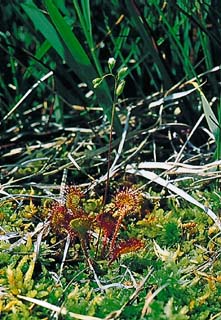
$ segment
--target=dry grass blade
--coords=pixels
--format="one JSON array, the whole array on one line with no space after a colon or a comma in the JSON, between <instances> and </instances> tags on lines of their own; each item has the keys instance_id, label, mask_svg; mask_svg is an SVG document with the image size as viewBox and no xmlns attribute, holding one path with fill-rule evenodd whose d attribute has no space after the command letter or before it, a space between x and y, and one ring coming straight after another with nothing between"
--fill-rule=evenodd
<instances>
[{"instance_id":1,"label":"dry grass blade","mask_svg":"<svg viewBox=\"0 0 221 320\"><path fill-rule=\"evenodd\" d=\"M215 161L208 164L202 165L193 165L181 163L173 162L140 162L138 166L137 165L137 169L155 169L166 170L166 174L168 175L181 174L190 174L191 176L195 175L200 176L205 176L217 173L221 173L217 170L221 164L221 160L217 161ZM131 164L131 165L127 167L128 169L130 166L134 168L136 166L135 164Z\"/></svg>"},{"instance_id":2,"label":"dry grass blade","mask_svg":"<svg viewBox=\"0 0 221 320\"><path fill-rule=\"evenodd\" d=\"M162 286L157 289L152 293L152 291L149 291L146 297L146 300L144 306L142 310L141 316L142 318L147 314L151 312L150 304L151 304L154 299L167 285L168 284L166 284Z\"/></svg>"},{"instance_id":3,"label":"dry grass blade","mask_svg":"<svg viewBox=\"0 0 221 320\"><path fill-rule=\"evenodd\" d=\"M203 114L196 123L191 131L182 147L179 152L176 158L175 162L178 162L179 161L186 146L190 140L197 128L198 128L204 117L204 114Z\"/></svg>"},{"instance_id":4,"label":"dry grass blade","mask_svg":"<svg viewBox=\"0 0 221 320\"><path fill-rule=\"evenodd\" d=\"M192 81L193 82L190 82L198 91L200 94L201 99L204 112L209 128L212 134L213 134L215 138L217 135L218 126L215 124L218 124L219 123L213 111L212 110L210 105L203 92L200 88L198 84L196 82Z\"/></svg>"},{"instance_id":5,"label":"dry grass blade","mask_svg":"<svg viewBox=\"0 0 221 320\"><path fill-rule=\"evenodd\" d=\"M60 267L59 277L58 282L61 279L63 270L67 255L69 247L70 247L70 236L68 235L66 239L65 247L64 250L62 260Z\"/></svg>"},{"instance_id":6,"label":"dry grass blade","mask_svg":"<svg viewBox=\"0 0 221 320\"><path fill-rule=\"evenodd\" d=\"M44 81L48 79L49 77L53 76L53 71L51 71L45 75L34 84L22 97L16 104L4 117L2 121L4 121L8 119L11 115L11 114L17 110L17 109L24 101L32 92L35 89ZM0 123L1 125L1 121Z\"/></svg>"},{"instance_id":7,"label":"dry grass blade","mask_svg":"<svg viewBox=\"0 0 221 320\"><path fill-rule=\"evenodd\" d=\"M166 102L183 98L189 95L198 89L196 88L188 90L181 92L176 92L159 99L150 103L149 106L149 108L153 108L157 106L161 106L162 104ZM168 93L172 90L175 88L173 88L169 90ZM201 87L203 85L202 83Z\"/></svg>"},{"instance_id":8,"label":"dry grass blade","mask_svg":"<svg viewBox=\"0 0 221 320\"><path fill-rule=\"evenodd\" d=\"M129 125L129 121L132 108L133 107L129 107L128 110L126 119L125 124L122 135L121 140L119 144L119 145L116 156L110 168L110 172L115 171L116 164L118 161L122 152L123 152L123 148L125 141Z\"/></svg>"},{"instance_id":9,"label":"dry grass blade","mask_svg":"<svg viewBox=\"0 0 221 320\"><path fill-rule=\"evenodd\" d=\"M110 168L109 167L109 172L107 172L98 179L99 180L93 181L93 182L89 188L89 190L94 188L95 186L96 185L107 180L107 178L111 178L122 166L122 164L121 163L117 165L117 163L120 157L123 152L123 149L128 131L130 115L133 107L132 106L128 108L128 110L127 115L123 131L121 137L121 139L119 143L118 150L117 150L115 158ZM112 145L113 147L113 144ZM70 159L70 156L69 157Z\"/></svg>"},{"instance_id":10,"label":"dry grass blade","mask_svg":"<svg viewBox=\"0 0 221 320\"><path fill-rule=\"evenodd\" d=\"M35 261L34 259L35 263L39 255L41 244L42 238L45 232L47 232L47 231L49 227L49 223L48 222L43 225L42 223L39 223L36 228L35 232L37 235L37 239L34 245L34 249L35 255L34 254L35 259Z\"/></svg>"},{"instance_id":11,"label":"dry grass blade","mask_svg":"<svg viewBox=\"0 0 221 320\"><path fill-rule=\"evenodd\" d=\"M65 307L62 307L62 308L49 303L38 299L28 297L20 295L17 295L18 298L43 307L53 311L57 313L57 314L66 315L75 319L86 320L102 320L102 318L101 318L90 316L83 315L71 312L70 311L69 313Z\"/></svg>"}]
</instances>

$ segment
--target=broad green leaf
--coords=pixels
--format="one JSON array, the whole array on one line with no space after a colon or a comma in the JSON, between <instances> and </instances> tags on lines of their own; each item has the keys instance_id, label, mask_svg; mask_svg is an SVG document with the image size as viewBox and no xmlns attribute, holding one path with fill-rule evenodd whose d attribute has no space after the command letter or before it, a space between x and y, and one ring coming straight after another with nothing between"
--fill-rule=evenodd
<instances>
[{"instance_id":1,"label":"broad green leaf","mask_svg":"<svg viewBox=\"0 0 221 320\"><path fill-rule=\"evenodd\" d=\"M70 52L75 61L81 66L85 65L91 68L90 73L88 76L96 77L96 73L92 66L90 61L88 57L80 43L77 38L72 31L70 26L67 24L65 20L61 15L58 10L52 2L51 0L45 0L45 5L52 20L58 32L59 33ZM85 74L84 77L86 76Z\"/></svg>"},{"instance_id":2,"label":"broad green leaf","mask_svg":"<svg viewBox=\"0 0 221 320\"><path fill-rule=\"evenodd\" d=\"M27 2L29 3L21 4L21 5L23 9L32 21L36 29L41 32L41 33L49 42L61 57L61 58L65 60L64 47L64 46L61 39L53 26L35 4L31 1Z\"/></svg>"}]
</instances>

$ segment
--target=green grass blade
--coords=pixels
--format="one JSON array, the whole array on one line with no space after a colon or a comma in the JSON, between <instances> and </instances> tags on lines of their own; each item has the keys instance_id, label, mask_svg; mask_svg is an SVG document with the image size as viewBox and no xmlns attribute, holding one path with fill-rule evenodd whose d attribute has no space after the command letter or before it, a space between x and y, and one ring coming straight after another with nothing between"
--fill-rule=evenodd
<instances>
[{"instance_id":1,"label":"green grass blade","mask_svg":"<svg viewBox=\"0 0 221 320\"><path fill-rule=\"evenodd\" d=\"M82 2L81 0L82 11L79 4L77 1L73 1L73 4L77 13L79 20L85 36L90 47L91 48L93 44L92 31L91 17L90 4L88 0L83 0Z\"/></svg>"},{"instance_id":2,"label":"green grass blade","mask_svg":"<svg viewBox=\"0 0 221 320\"><path fill-rule=\"evenodd\" d=\"M43 58L49 50L51 47L51 45L48 40L45 40L37 50L35 56L35 58L39 60Z\"/></svg>"},{"instance_id":3,"label":"green grass blade","mask_svg":"<svg viewBox=\"0 0 221 320\"><path fill-rule=\"evenodd\" d=\"M43 14L38 8L32 1L27 2L29 3L21 4L21 5L23 9L32 21L36 29L41 32L44 37L48 40L53 47L61 57L63 59L65 59L65 57L63 45L61 40L52 24L51 24Z\"/></svg>"},{"instance_id":4,"label":"green grass blade","mask_svg":"<svg viewBox=\"0 0 221 320\"><path fill-rule=\"evenodd\" d=\"M173 48L176 53L179 60L178 64L182 63L185 71L185 75L186 75L188 79L191 75L192 76L196 77L197 76L189 58L189 52L186 52L185 47L185 42L183 45L179 36L180 30L183 24L185 23L186 27L185 29L188 29L189 23L190 22L186 21L185 16L180 16L178 20L178 13L176 17L177 19L173 27L169 22L167 17L163 12L159 5L154 2L153 3L158 13L161 18L163 23L163 27L165 30L165 34L169 37L171 45L171 49ZM186 41L189 41L188 37Z\"/></svg>"},{"instance_id":5,"label":"green grass blade","mask_svg":"<svg viewBox=\"0 0 221 320\"><path fill-rule=\"evenodd\" d=\"M87 28L88 33L90 36L92 40L92 29L91 18L90 1L88 0L81 0L81 6L82 4L83 11L85 14L84 16L85 20L85 24ZM74 3L77 3L75 0Z\"/></svg>"},{"instance_id":6,"label":"green grass blade","mask_svg":"<svg viewBox=\"0 0 221 320\"><path fill-rule=\"evenodd\" d=\"M76 63L80 65L79 66L78 72L81 73L85 71L83 67L83 66L87 66L87 68L90 68L89 72L89 76L92 76L92 78L96 78L96 73L92 66L90 61L88 57L80 43L77 38L72 31L70 27L66 22L59 12L55 5L49 0L45 0L45 5L52 21L67 47ZM86 75L84 73L83 77L84 79Z\"/></svg>"},{"instance_id":7,"label":"green grass blade","mask_svg":"<svg viewBox=\"0 0 221 320\"><path fill-rule=\"evenodd\" d=\"M25 78L29 77L29 75L35 71L35 68L36 60L39 61L46 55L51 47L52 47L48 40L46 40L39 46L41 47L38 47L34 57L35 59L30 62L30 65L26 70L23 77ZM44 68L42 64L41 63L41 67L45 69L47 68ZM46 71L48 71L47 69Z\"/></svg>"},{"instance_id":8,"label":"green grass blade","mask_svg":"<svg viewBox=\"0 0 221 320\"><path fill-rule=\"evenodd\" d=\"M171 87L172 86L172 82L163 62L158 50L150 35L148 30L149 28L146 22L142 20L142 18L139 14L138 8L136 7L132 1L128 1L127 4L127 9L129 12L130 16L130 20L133 25L133 26L138 32L143 41L143 49L145 53L149 52L152 57L158 73L162 79L162 83L163 82L166 89ZM145 27L146 24L146 29Z\"/></svg>"},{"instance_id":9,"label":"green grass blade","mask_svg":"<svg viewBox=\"0 0 221 320\"><path fill-rule=\"evenodd\" d=\"M84 34L89 48L90 48L90 52L96 68L98 75L101 77L103 74L99 59L98 58L96 52L94 48L94 44L92 30L91 13L90 8L90 4L89 0L81 1L81 8L77 1L73 1L74 6ZM105 89L108 93L108 88L104 82Z\"/></svg>"},{"instance_id":10,"label":"green grass blade","mask_svg":"<svg viewBox=\"0 0 221 320\"><path fill-rule=\"evenodd\" d=\"M218 119L219 127L217 131L216 142L216 146L215 159L217 160L221 159L221 106L219 102L218 111Z\"/></svg>"}]
</instances>

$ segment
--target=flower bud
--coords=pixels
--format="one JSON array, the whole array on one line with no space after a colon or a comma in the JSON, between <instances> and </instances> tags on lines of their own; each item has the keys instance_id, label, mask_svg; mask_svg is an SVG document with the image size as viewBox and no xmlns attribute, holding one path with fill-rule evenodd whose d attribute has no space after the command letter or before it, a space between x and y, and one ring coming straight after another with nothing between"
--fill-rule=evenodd
<instances>
[{"instance_id":1,"label":"flower bud","mask_svg":"<svg viewBox=\"0 0 221 320\"><path fill-rule=\"evenodd\" d=\"M120 70L118 72L118 79L120 79L120 80L125 76L128 69L128 67L124 67L120 68Z\"/></svg>"},{"instance_id":2,"label":"flower bud","mask_svg":"<svg viewBox=\"0 0 221 320\"><path fill-rule=\"evenodd\" d=\"M116 94L117 96L121 95L124 89L125 84L125 80L121 80L119 84L116 89Z\"/></svg>"},{"instance_id":3,"label":"flower bud","mask_svg":"<svg viewBox=\"0 0 221 320\"><path fill-rule=\"evenodd\" d=\"M112 57L108 59L108 66L111 73L113 68L114 68L116 61L113 57Z\"/></svg>"},{"instance_id":4,"label":"flower bud","mask_svg":"<svg viewBox=\"0 0 221 320\"><path fill-rule=\"evenodd\" d=\"M93 87L96 88L99 86L100 86L101 82L102 84L103 78L96 78L92 80Z\"/></svg>"}]
</instances>

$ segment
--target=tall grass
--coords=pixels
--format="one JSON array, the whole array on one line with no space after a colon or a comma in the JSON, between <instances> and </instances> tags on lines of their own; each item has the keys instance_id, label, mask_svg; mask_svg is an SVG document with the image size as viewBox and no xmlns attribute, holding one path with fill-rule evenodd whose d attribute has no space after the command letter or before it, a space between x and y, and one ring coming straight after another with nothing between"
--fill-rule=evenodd
<instances>
[{"instance_id":1,"label":"tall grass","mask_svg":"<svg viewBox=\"0 0 221 320\"><path fill-rule=\"evenodd\" d=\"M53 70L54 76L51 82L42 83L38 86L35 101L40 101L42 96L48 96L48 100L57 105L52 114L56 122L64 126L64 118L68 117L68 109L75 104L85 106L85 116L91 106L101 106L105 117L111 122L111 108L113 99L111 87L113 83L105 82L95 90L92 85L92 80L105 74L107 62L110 57L117 59L118 69L125 65L129 66L125 93L125 97L132 98L142 98L157 92L165 93L175 85L193 77L199 79L197 75L220 64L221 46L220 13L216 8L217 4L211 0L189 2L180 0L167 2L158 0L144 1L94 1L84 0L67 3L63 0L59 1L53 1L45 0L40 6L37 1L31 0L26 2L15 1L2 6L1 10L5 12L1 27L0 41L1 50L5 55L4 60L8 67L1 66L1 71L0 83L4 108L1 112L2 119L13 107L31 86L49 71ZM204 109L194 102L193 96L188 96L180 103L183 119L190 124L194 124ZM209 73L204 92L209 101L213 98L219 99L219 73ZM32 101L32 96L22 106L10 114L10 118L15 120L19 117L20 121L25 123L22 114L23 110L29 108ZM122 126L119 114L124 112L122 108L115 113L114 128L118 136L122 134ZM213 111L219 120L218 102L217 109ZM87 85L86 91L82 89L82 83ZM93 112L89 117L93 121ZM5 83L11 83L9 88ZM94 117L99 116L94 112Z\"/></svg>"}]
</instances>

